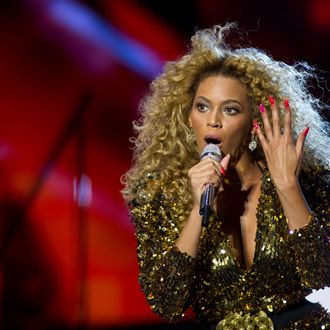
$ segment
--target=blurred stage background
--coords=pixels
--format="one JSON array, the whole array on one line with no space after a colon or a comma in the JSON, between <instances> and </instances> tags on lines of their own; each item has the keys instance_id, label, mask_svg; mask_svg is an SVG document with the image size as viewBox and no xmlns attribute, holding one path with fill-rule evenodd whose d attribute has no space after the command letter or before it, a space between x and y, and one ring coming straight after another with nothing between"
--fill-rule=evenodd
<instances>
[{"instance_id":1,"label":"blurred stage background","mask_svg":"<svg viewBox=\"0 0 330 330\"><path fill-rule=\"evenodd\" d=\"M130 167L131 153L128 140L131 135L131 121L137 118L138 102L145 92L152 78L160 72L164 61L175 59L185 51L195 28L204 28L216 23L235 21L247 32L252 45L266 50L282 61L306 60L322 71L323 89L330 80L330 2L326 0L279 0L268 5L265 1L213 0L171 1L153 0L0 0L0 137L0 260L1 328L14 329L75 328L194 329L199 327L191 323L191 314L179 325L168 327L155 315L151 313L139 288L137 280L138 273L133 228L120 195L120 176ZM312 296L328 307L327 290ZM323 100L329 104L329 92L324 90Z\"/></svg>"}]
</instances>

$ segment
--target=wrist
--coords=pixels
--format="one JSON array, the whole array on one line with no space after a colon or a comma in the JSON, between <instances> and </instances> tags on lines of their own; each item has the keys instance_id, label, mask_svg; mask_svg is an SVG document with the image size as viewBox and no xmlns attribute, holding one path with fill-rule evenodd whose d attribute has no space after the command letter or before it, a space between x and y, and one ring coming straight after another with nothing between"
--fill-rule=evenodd
<instances>
[{"instance_id":1,"label":"wrist","mask_svg":"<svg viewBox=\"0 0 330 330\"><path fill-rule=\"evenodd\" d=\"M274 181L276 188L279 193L287 193L285 192L291 193L296 190L300 190L300 187L298 179L296 176L292 176L294 177L286 178L282 178L278 180Z\"/></svg>"},{"instance_id":2,"label":"wrist","mask_svg":"<svg viewBox=\"0 0 330 330\"><path fill-rule=\"evenodd\" d=\"M308 211L307 211L302 218L303 219L299 219L299 221L293 222L288 220L288 224L289 230L294 232L295 231L301 229L302 229L307 226L310 222L312 217L312 214Z\"/></svg>"},{"instance_id":3,"label":"wrist","mask_svg":"<svg viewBox=\"0 0 330 330\"><path fill-rule=\"evenodd\" d=\"M287 181L276 187L277 192L283 208L283 210L287 220L289 229L294 230L301 228L305 226L309 223L311 212L307 203L304 197L297 178L295 180Z\"/></svg>"},{"instance_id":4,"label":"wrist","mask_svg":"<svg viewBox=\"0 0 330 330\"><path fill-rule=\"evenodd\" d=\"M190 212L190 215L196 216L200 216L199 209L200 211L200 204L194 204Z\"/></svg>"}]
</instances>

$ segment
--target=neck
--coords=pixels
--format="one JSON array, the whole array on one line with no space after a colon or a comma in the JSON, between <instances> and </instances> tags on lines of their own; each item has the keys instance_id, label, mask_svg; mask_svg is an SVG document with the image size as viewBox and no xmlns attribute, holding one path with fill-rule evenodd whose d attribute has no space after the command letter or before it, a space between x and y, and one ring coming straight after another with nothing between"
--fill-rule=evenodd
<instances>
[{"instance_id":1,"label":"neck","mask_svg":"<svg viewBox=\"0 0 330 330\"><path fill-rule=\"evenodd\" d=\"M242 190L248 190L259 182L262 173L258 164L253 158L249 151L246 150L242 155L237 163L236 162L235 169L237 174L240 180L242 186Z\"/></svg>"}]
</instances>

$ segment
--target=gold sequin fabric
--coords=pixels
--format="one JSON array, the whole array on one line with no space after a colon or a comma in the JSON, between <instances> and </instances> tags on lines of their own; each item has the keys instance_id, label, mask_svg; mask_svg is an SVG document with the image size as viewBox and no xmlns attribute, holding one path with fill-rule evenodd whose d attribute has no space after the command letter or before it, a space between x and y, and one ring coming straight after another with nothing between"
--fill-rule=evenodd
<instances>
[{"instance_id":1,"label":"gold sequin fabric","mask_svg":"<svg viewBox=\"0 0 330 330\"><path fill-rule=\"evenodd\" d=\"M257 211L257 223L255 255L250 271L243 269L233 255L228 237L222 231L221 216L211 218L208 227L203 229L197 258L193 258L177 249L175 243L180 234L183 219L178 215L180 206L176 202L175 196L165 197L161 191L153 198L146 196L143 203L132 203L130 210L136 229L138 259L140 269L139 282L148 302L153 310L167 320L172 321L179 319L190 305L194 311L197 319L201 324L217 324L230 315L257 314L261 312L270 315L276 315L299 303L314 289L319 289L330 285L330 227L329 222L330 200L328 172L321 168L314 168L301 173L300 182L304 195L313 213L309 225L295 231L290 231L268 169L263 174L261 191ZM330 317L321 307L288 325L284 329L329 329ZM153 180L153 175L142 180L145 186Z\"/></svg>"},{"instance_id":2,"label":"gold sequin fabric","mask_svg":"<svg viewBox=\"0 0 330 330\"><path fill-rule=\"evenodd\" d=\"M239 313L230 314L217 325L216 330L236 330L242 329L251 330L255 329L264 330L274 330L274 326L272 320L268 317L266 313L261 310L259 313L252 315L249 313L245 314Z\"/></svg>"}]
</instances>

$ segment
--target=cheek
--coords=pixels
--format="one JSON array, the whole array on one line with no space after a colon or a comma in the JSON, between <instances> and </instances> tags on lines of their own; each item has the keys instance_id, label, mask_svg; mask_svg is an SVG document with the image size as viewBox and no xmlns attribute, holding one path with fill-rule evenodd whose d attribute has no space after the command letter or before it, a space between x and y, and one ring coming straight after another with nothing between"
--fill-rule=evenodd
<instances>
[{"instance_id":1,"label":"cheek","mask_svg":"<svg viewBox=\"0 0 330 330\"><path fill-rule=\"evenodd\" d=\"M191 114L189 118L189 124L193 129L195 133L197 140L199 136L200 134L201 136L201 132L203 129L202 117L201 119L200 116L199 116L195 114Z\"/></svg>"},{"instance_id":2,"label":"cheek","mask_svg":"<svg viewBox=\"0 0 330 330\"><path fill-rule=\"evenodd\" d=\"M198 127L201 120L201 117L197 111L193 110L192 110L189 117L189 123L195 128L197 128Z\"/></svg>"},{"instance_id":3,"label":"cheek","mask_svg":"<svg viewBox=\"0 0 330 330\"><path fill-rule=\"evenodd\" d=\"M238 148L250 133L249 128L249 126L247 125L241 126L243 125L239 125L239 127L228 132L228 137L226 145L226 150L228 147L228 151L231 152Z\"/></svg>"},{"instance_id":4,"label":"cheek","mask_svg":"<svg viewBox=\"0 0 330 330\"><path fill-rule=\"evenodd\" d=\"M236 136L234 136L227 140L227 143L224 143L223 147L224 149L223 151L227 153L232 153L238 148L241 143L241 139Z\"/></svg>"}]
</instances>

